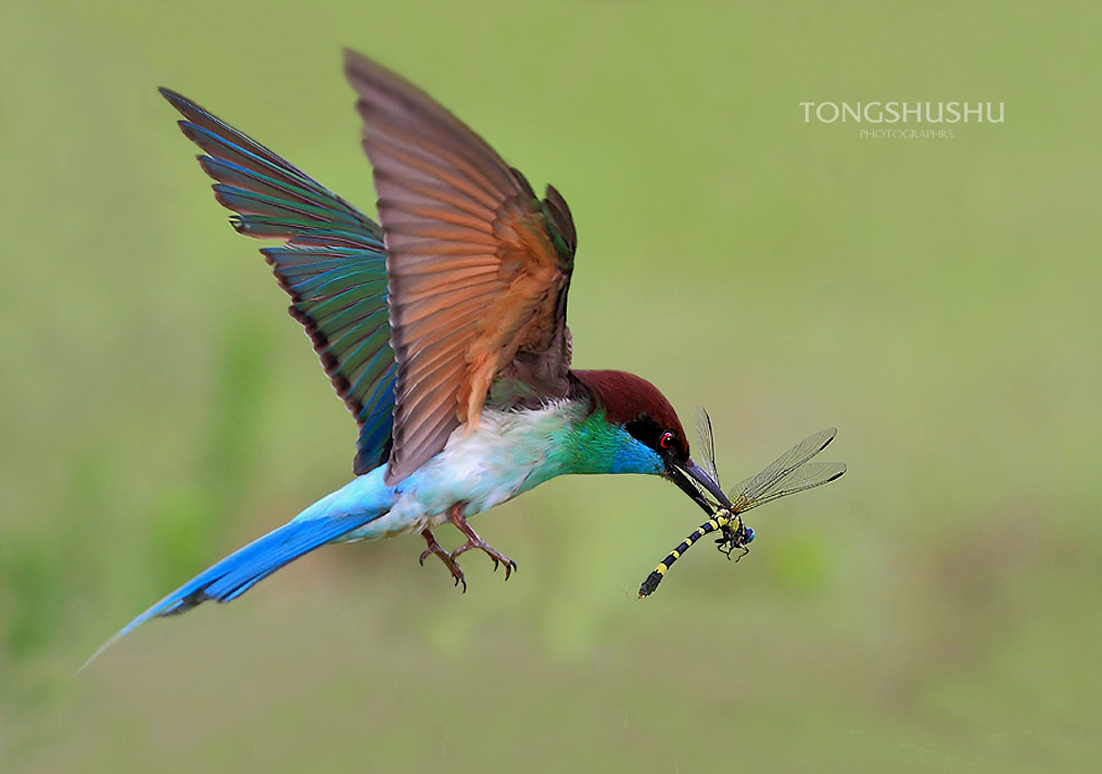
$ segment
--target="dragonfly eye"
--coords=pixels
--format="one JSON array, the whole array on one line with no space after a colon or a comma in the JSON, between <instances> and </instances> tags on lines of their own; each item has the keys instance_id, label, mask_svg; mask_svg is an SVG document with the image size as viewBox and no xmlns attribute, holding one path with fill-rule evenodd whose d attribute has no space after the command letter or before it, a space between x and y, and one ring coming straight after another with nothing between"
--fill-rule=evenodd
<instances>
[{"instance_id":1,"label":"dragonfly eye","mask_svg":"<svg viewBox=\"0 0 1102 774\"><path fill-rule=\"evenodd\" d=\"M749 527L745 527L743 534L743 543L746 544L751 543L754 539L755 534L753 529Z\"/></svg>"}]
</instances>

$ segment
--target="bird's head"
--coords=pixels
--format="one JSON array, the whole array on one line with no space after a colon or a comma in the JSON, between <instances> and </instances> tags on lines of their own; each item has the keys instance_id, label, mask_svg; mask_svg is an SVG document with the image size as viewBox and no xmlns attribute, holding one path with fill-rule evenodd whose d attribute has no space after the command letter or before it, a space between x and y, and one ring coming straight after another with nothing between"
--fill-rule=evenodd
<instances>
[{"instance_id":1,"label":"bird's head","mask_svg":"<svg viewBox=\"0 0 1102 774\"><path fill-rule=\"evenodd\" d=\"M717 482L691 458L688 441L679 418L667 399L648 381L632 374L619 371L573 371L574 375L586 387L609 424L621 428L629 438L619 452L621 460L610 472L629 472L657 474L675 483L710 515L714 509L693 482L697 483L722 505L729 506L729 501Z\"/></svg>"}]
</instances>

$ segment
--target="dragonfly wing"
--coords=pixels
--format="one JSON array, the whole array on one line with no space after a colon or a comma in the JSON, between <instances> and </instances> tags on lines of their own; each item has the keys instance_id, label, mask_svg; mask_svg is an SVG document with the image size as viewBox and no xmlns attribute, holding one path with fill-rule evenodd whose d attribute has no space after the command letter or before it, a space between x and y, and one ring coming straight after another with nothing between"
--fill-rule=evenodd
<instances>
[{"instance_id":1,"label":"dragonfly wing","mask_svg":"<svg viewBox=\"0 0 1102 774\"><path fill-rule=\"evenodd\" d=\"M804 465L832 442L837 433L836 428L828 428L807 438L787 451L758 474L742 482L731 490L730 498L737 512L742 512L766 501L765 498L796 469ZM775 495L768 499L776 499Z\"/></svg>"},{"instance_id":2,"label":"dragonfly wing","mask_svg":"<svg viewBox=\"0 0 1102 774\"><path fill-rule=\"evenodd\" d=\"M835 480L845 473L847 469L845 464L829 462L817 463L812 462L801 466L792 471L774 484L772 489L751 502L746 508L740 509L740 513L768 502L817 487Z\"/></svg>"},{"instance_id":3,"label":"dragonfly wing","mask_svg":"<svg viewBox=\"0 0 1102 774\"><path fill-rule=\"evenodd\" d=\"M719 478L716 466L714 439L710 418L706 410L699 405L696 409L696 423L697 441L699 449L699 459L702 467L714 481L718 482Z\"/></svg>"}]
</instances>

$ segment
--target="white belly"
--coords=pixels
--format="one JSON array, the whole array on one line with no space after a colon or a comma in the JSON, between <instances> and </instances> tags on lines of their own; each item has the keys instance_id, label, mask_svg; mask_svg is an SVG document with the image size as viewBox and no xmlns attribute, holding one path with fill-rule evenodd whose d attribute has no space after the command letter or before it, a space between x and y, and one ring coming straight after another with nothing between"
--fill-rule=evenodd
<instances>
[{"instance_id":1,"label":"white belly","mask_svg":"<svg viewBox=\"0 0 1102 774\"><path fill-rule=\"evenodd\" d=\"M462 427L453 432L444 449L411 475L393 487L382 487L383 467L379 468L353 481L342 490L362 489L361 495L384 494L388 512L344 537L341 541L370 539L417 531L447 523L451 507L461 503L463 517L469 517L506 501L561 472L556 440L579 408L561 401L534 411L513 412L483 411L479 427L472 432ZM353 500L360 498L350 491Z\"/></svg>"}]
</instances>

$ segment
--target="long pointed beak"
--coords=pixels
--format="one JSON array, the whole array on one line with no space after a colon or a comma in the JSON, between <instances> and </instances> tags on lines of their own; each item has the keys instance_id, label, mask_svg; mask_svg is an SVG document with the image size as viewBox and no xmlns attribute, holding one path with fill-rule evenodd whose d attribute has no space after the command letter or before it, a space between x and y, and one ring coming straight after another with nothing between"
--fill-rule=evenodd
<instances>
[{"instance_id":1,"label":"long pointed beak","mask_svg":"<svg viewBox=\"0 0 1102 774\"><path fill-rule=\"evenodd\" d=\"M730 507L731 503L717 482L707 472L690 458L685 464L677 466L676 470L679 475L675 477L675 482L684 491L710 516L713 512L713 507L692 482L694 480L710 494L721 506Z\"/></svg>"}]
</instances>

